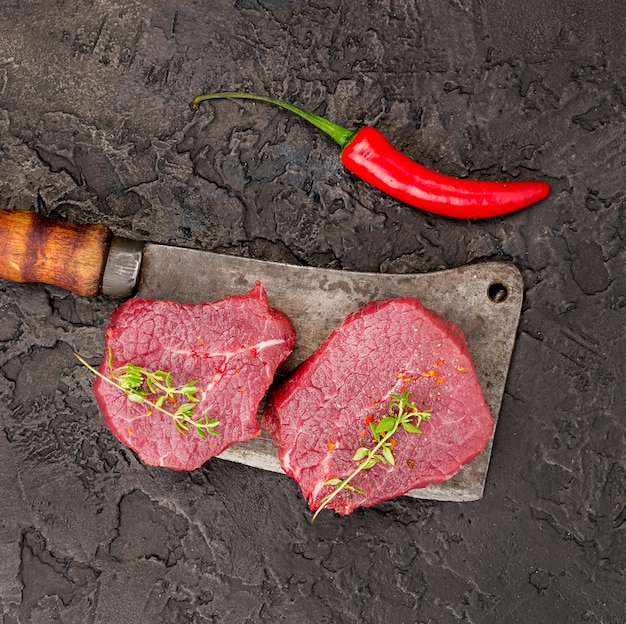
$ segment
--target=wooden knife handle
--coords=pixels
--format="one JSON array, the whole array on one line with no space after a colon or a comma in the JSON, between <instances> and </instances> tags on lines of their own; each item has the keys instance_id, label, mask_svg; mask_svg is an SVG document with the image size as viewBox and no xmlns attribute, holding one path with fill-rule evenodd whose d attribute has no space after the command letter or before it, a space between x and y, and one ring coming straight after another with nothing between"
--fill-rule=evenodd
<instances>
[{"instance_id":1,"label":"wooden knife handle","mask_svg":"<svg viewBox=\"0 0 626 624\"><path fill-rule=\"evenodd\" d=\"M24 210L0 210L0 277L17 282L40 282L60 286L82 296L99 295L101 282L112 234L106 226L97 224L83 225L68 223L52 220L32 211Z\"/></svg>"}]
</instances>

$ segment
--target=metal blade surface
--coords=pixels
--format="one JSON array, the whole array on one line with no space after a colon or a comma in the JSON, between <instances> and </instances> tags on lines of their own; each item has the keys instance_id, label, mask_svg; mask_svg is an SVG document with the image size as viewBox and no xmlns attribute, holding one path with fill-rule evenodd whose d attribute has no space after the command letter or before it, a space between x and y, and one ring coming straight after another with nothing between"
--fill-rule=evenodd
<instances>
[{"instance_id":1,"label":"metal blade surface","mask_svg":"<svg viewBox=\"0 0 626 624\"><path fill-rule=\"evenodd\" d=\"M312 354L334 328L350 313L369 301L409 296L414 297L444 318L459 325L465 333L485 396L497 426L499 413L520 315L523 296L523 281L518 269L511 262L487 261L438 272L418 274L387 274L344 271L297 266L153 244L145 247L138 297L153 299L169 299L184 303L200 303L248 292L257 280L263 283L271 306L279 309L290 317L296 330L296 347L277 376L278 380ZM409 496L437 500L463 501L476 500L483 494L492 447L493 435L486 449L450 480L409 492ZM282 472L273 440L265 432L258 439L234 445L219 457L266 470Z\"/></svg>"}]
</instances>

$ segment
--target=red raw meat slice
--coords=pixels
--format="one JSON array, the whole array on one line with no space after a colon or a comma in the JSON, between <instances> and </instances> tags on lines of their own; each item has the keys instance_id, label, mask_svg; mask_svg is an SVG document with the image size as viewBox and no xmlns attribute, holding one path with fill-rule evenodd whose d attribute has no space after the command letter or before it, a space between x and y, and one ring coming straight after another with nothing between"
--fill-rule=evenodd
<instances>
[{"instance_id":1,"label":"red raw meat slice","mask_svg":"<svg viewBox=\"0 0 626 624\"><path fill-rule=\"evenodd\" d=\"M462 329L429 310L412 297L369 303L350 315L329 336L319 349L281 384L271 391L261 421L279 446L279 459L286 474L298 481L311 509L315 510L334 488L325 484L331 478L345 479L358 466L353 457L357 448L375 446L368 423L388 415L390 395L410 391L409 400L421 410L432 410L431 418L420 425L423 434L409 433L400 428L394 436L395 467L380 463L360 473L351 483L366 493L343 490L327 505L342 515L406 493L410 490L447 479L457 472L487 445L493 430L493 420L483 395Z\"/></svg>"},{"instance_id":2,"label":"red raw meat slice","mask_svg":"<svg viewBox=\"0 0 626 624\"><path fill-rule=\"evenodd\" d=\"M125 302L113 313L106 331L106 354L99 370L105 377L110 373L108 353L112 350L113 368L132 363L152 372L159 369L171 372L173 386L180 387L196 378L198 391L194 419L208 412L209 419L218 418L220 436L208 435L204 440L191 427L184 435L177 430L171 417L156 410L148 416L146 405L132 403L122 391L97 377L94 383L94 392L105 423L119 440L137 452L145 463L181 470L193 470L234 443L256 437L261 433L257 420L258 407L272 380L277 367L290 355L295 342L295 331L289 318L280 311L270 308L262 284L258 282L248 294L234 296L211 303L183 305L175 302L134 299Z\"/></svg>"}]
</instances>

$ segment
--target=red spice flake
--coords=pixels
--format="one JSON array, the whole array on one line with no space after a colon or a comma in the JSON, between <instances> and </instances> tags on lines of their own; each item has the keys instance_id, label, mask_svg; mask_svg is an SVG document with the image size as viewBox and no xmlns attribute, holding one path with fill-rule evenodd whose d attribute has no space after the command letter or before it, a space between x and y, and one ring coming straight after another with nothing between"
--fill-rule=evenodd
<instances>
[{"instance_id":1,"label":"red spice flake","mask_svg":"<svg viewBox=\"0 0 626 624\"><path fill-rule=\"evenodd\" d=\"M146 413L146 416L151 416L153 414L153 410L152 409L148 409ZM130 426L128 429L130 430Z\"/></svg>"},{"instance_id":2,"label":"red spice flake","mask_svg":"<svg viewBox=\"0 0 626 624\"><path fill-rule=\"evenodd\" d=\"M336 444L331 441L327 441L327 448L329 452L335 449L335 445Z\"/></svg>"},{"instance_id":3,"label":"red spice flake","mask_svg":"<svg viewBox=\"0 0 626 624\"><path fill-rule=\"evenodd\" d=\"M246 388L242 386L238 386L236 390L241 393L245 392L246 390Z\"/></svg>"},{"instance_id":4,"label":"red spice flake","mask_svg":"<svg viewBox=\"0 0 626 624\"><path fill-rule=\"evenodd\" d=\"M204 347L206 344L205 338L199 337L198 336L197 341L198 346Z\"/></svg>"},{"instance_id":5,"label":"red spice flake","mask_svg":"<svg viewBox=\"0 0 626 624\"><path fill-rule=\"evenodd\" d=\"M437 363L437 366L442 366L445 362L445 360L441 359L439 359Z\"/></svg>"},{"instance_id":6,"label":"red spice flake","mask_svg":"<svg viewBox=\"0 0 626 624\"><path fill-rule=\"evenodd\" d=\"M413 470L415 465L415 461L412 459L408 459L407 458L406 463L410 470Z\"/></svg>"},{"instance_id":7,"label":"red spice flake","mask_svg":"<svg viewBox=\"0 0 626 624\"><path fill-rule=\"evenodd\" d=\"M399 379L403 377L404 376L404 372L402 371L398 371L397 376Z\"/></svg>"},{"instance_id":8,"label":"red spice flake","mask_svg":"<svg viewBox=\"0 0 626 624\"><path fill-rule=\"evenodd\" d=\"M132 431L131 427L129 427L131 426L127 427L127 432L129 436L131 436L133 432Z\"/></svg>"},{"instance_id":9,"label":"red spice flake","mask_svg":"<svg viewBox=\"0 0 626 624\"><path fill-rule=\"evenodd\" d=\"M369 414L365 419L364 423L366 427L367 426L370 425L374 420L374 416L373 414Z\"/></svg>"},{"instance_id":10,"label":"red spice flake","mask_svg":"<svg viewBox=\"0 0 626 624\"><path fill-rule=\"evenodd\" d=\"M456 366L456 370L460 372L463 372L465 369L465 367L461 366Z\"/></svg>"},{"instance_id":11,"label":"red spice flake","mask_svg":"<svg viewBox=\"0 0 626 624\"><path fill-rule=\"evenodd\" d=\"M357 435L362 439L367 435L367 430L365 429L363 429L359 431Z\"/></svg>"},{"instance_id":12,"label":"red spice flake","mask_svg":"<svg viewBox=\"0 0 626 624\"><path fill-rule=\"evenodd\" d=\"M392 438L388 441L391 449L393 449L394 448L396 444L396 440L393 438Z\"/></svg>"},{"instance_id":13,"label":"red spice flake","mask_svg":"<svg viewBox=\"0 0 626 624\"><path fill-rule=\"evenodd\" d=\"M445 383L445 378L441 377L439 377L435 380L437 384L441 384Z\"/></svg>"},{"instance_id":14,"label":"red spice flake","mask_svg":"<svg viewBox=\"0 0 626 624\"><path fill-rule=\"evenodd\" d=\"M422 376L430 378L435 377L439 377L440 373L437 369L432 369L423 373L422 372Z\"/></svg>"},{"instance_id":15,"label":"red spice flake","mask_svg":"<svg viewBox=\"0 0 626 624\"><path fill-rule=\"evenodd\" d=\"M409 382L414 380L412 379L414 379L412 375L407 375L409 374L405 375L404 374L403 378L402 378L404 382Z\"/></svg>"}]
</instances>

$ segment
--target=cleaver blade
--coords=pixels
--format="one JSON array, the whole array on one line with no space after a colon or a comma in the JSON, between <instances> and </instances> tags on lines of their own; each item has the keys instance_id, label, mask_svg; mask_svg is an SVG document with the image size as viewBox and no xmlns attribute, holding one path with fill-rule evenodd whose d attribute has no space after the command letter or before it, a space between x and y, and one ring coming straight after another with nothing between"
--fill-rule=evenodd
<instances>
[{"instance_id":1,"label":"cleaver blade","mask_svg":"<svg viewBox=\"0 0 626 624\"><path fill-rule=\"evenodd\" d=\"M0 209L0 276L18 282L42 282L61 286L81 295L103 294L118 297L136 296L151 299L169 299L184 303L201 303L247 292L260 280L264 285L270 305L281 310L291 318L296 331L296 347L277 375L279 380L311 355L333 329L350 313L369 301L410 296L463 329L487 403L497 425L523 301L523 279L515 265L509 262L485 261L431 273L405 274L367 273L290 265L114 237L104 225L77 225L54 221L30 211ZM494 435L482 453L449 480L410 492L408 496L433 500L464 501L477 500L483 496ZM269 471L282 472L273 440L265 432L256 439L235 445L222 454L221 458Z\"/></svg>"}]
</instances>

